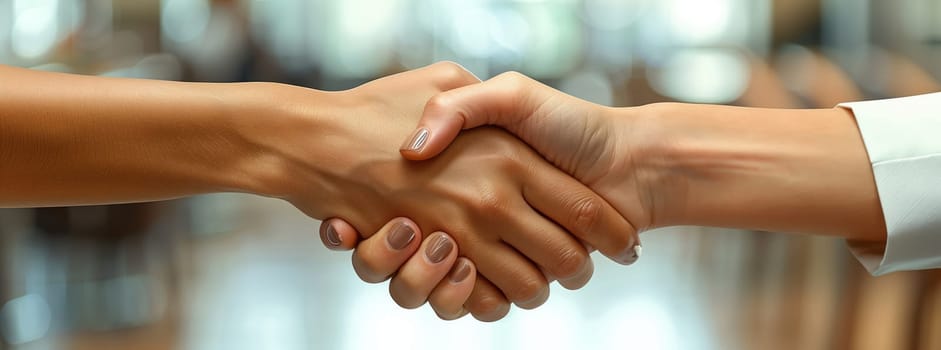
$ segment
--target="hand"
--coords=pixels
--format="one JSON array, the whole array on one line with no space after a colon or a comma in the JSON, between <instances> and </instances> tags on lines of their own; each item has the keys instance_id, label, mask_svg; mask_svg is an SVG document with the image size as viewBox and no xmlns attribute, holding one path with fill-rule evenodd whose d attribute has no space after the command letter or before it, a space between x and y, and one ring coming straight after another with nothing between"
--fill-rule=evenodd
<instances>
[{"instance_id":1,"label":"hand","mask_svg":"<svg viewBox=\"0 0 941 350\"><path fill-rule=\"evenodd\" d=\"M476 303L469 309L480 310L493 310L495 316L506 314L507 306L498 291L490 293L500 298L478 299L468 300L475 285L476 275L476 268L472 261L464 257L457 257L457 251L453 250L442 260L431 259L439 245L430 243L432 239L425 240L424 244L420 244L421 240L413 240L401 249L396 249L387 243L391 234L404 225L409 226L420 238L421 232L415 223L406 218L395 218L367 239L360 241L360 234L348 223L340 219L323 220L320 230L320 237L326 248L339 251L356 249L353 256L353 268L362 280L373 283L383 281L394 274L389 286L390 294L396 303L403 306L414 307L428 301L439 318L446 320L454 320L467 314L464 302ZM434 234L454 242L453 238L441 232ZM478 305L481 301L485 303L489 300L497 301L495 305Z\"/></svg>"},{"instance_id":2,"label":"hand","mask_svg":"<svg viewBox=\"0 0 941 350\"><path fill-rule=\"evenodd\" d=\"M651 137L643 133L632 133L634 118L614 118L609 108L590 103L560 92L518 73L511 72L502 74L488 81L447 91L433 97L427 104L418 128L402 147L401 152L405 158L416 160L430 159L444 150L461 130L488 124L501 126L527 143L560 169L580 180L609 201L637 229L642 230L651 227L655 220L653 216L654 198L648 191L647 178L642 166L633 162L635 154L643 151L646 147L638 147ZM617 261L637 258L633 250L611 249L615 245L597 246L603 254Z\"/></svg>"},{"instance_id":3,"label":"hand","mask_svg":"<svg viewBox=\"0 0 941 350\"><path fill-rule=\"evenodd\" d=\"M842 108L799 110L668 103L624 108L606 108L564 94L517 73L506 73L482 83L455 89L436 95L427 105L418 129L400 150L405 159L427 160L443 150L460 130L487 124L498 125L517 135L562 170L574 176L612 204L638 230L675 225L693 225L842 236L853 241L885 242L885 225L867 154L852 114ZM609 257L619 252L598 248Z\"/></svg>"},{"instance_id":4,"label":"hand","mask_svg":"<svg viewBox=\"0 0 941 350\"><path fill-rule=\"evenodd\" d=\"M437 64L430 67L387 77L333 96L335 109L320 110L309 106L310 94L278 93L282 110L298 114L300 123L287 123L273 134L245 133L254 142L274 151L277 166L270 195L284 198L313 217L339 217L352 224L359 233L377 232L391 218L408 216L425 232L445 231L456 241L462 255L473 261L481 276L474 285L471 300L465 307L476 317L487 320L501 318L506 310L500 306L509 300L527 309L542 304L548 296L547 281L542 271L561 280L582 281L569 286L584 284L591 272L587 252L578 239L607 250L628 249L634 245L633 229L612 207L585 186L551 166L529 148L509 135L496 130L478 130L458 139L451 149L436 160L419 164L404 161L394 148L415 122L428 98L440 92L474 83L474 77L454 64ZM304 123L312 113L325 114L326 123ZM315 127L330 129L325 138L311 139ZM327 153L328 157L311 157L311 150ZM366 270L381 271L381 266L365 266Z\"/></svg>"}]
</instances>

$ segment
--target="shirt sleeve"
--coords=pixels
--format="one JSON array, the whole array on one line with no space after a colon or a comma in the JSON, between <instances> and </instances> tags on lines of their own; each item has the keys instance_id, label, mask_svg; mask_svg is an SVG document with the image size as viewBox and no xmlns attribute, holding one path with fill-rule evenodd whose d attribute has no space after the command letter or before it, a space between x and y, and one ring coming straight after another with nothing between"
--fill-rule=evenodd
<instances>
[{"instance_id":1,"label":"shirt sleeve","mask_svg":"<svg viewBox=\"0 0 941 350\"><path fill-rule=\"evenodd\" d=\"M840 104L839 106L852 110L870 159L886 224L887 238L884 250L850 245L850 249L860 262L875 276L897 271L941 268L941 93L923 95L901 98Z\"/></svg>"}]
</instances>

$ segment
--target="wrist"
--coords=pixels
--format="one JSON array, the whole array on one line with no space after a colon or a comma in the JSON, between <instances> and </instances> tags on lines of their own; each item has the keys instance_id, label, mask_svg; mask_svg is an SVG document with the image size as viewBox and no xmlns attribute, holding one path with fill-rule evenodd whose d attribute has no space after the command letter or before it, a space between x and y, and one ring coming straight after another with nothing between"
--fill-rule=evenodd
<instances>
[{"instance_id":1,"label":"wrist","mask_svg":"<svg viewBox=\"0 0 941 350\"><path fill-rule=\"evenodd\" d=\"M853 239L874 240L884 236L884 224L870 164L852 115L841 109L795 110L749 108L669 103L640 107L640 118L657 140L648 145L644 161L653 174L650 186L653 197L654 226L695 225L844 236Z\"/></svg>"},{"instance_id":2,"label":"wrist","mask_svg":"<svg viewBox=\"0 0 941 350\"><path fill-rule=\"evenodd\" d=\"M331 139L330 135L345 134L338 130L338 105L343 100L336 96L326 95L337 94L278 83L241 83L229 85L224 94L225 113L224 132L229 136L239 153L235 161L230 164L231 184L236 191L291 200L298 192L298 188L307 188L309 192L317 193L324 188L321 164L326 167L330 157L334 158L337 153L326 140ZM317 180L301 184L307 180Z\"/></svg>"},{"instance_id":3,"label":"wrist","mask_svg":"<svg viewBox=\"0 0 941 350\"><path fill-rule=\"evenodd\" d=\"M667 207L662 203L672 196L671 186L663 186L668 183L669 166L663 162L665 153L663 147L664 129L648 106L615 108L602 106L601 119L609 123L608 128L613 130L605 147L612 150L611 161L607 162L600 179L589 185L607 200L640 231L671 225L663 221L664 215L661 209Z\"/></svg>"}]
</instances>

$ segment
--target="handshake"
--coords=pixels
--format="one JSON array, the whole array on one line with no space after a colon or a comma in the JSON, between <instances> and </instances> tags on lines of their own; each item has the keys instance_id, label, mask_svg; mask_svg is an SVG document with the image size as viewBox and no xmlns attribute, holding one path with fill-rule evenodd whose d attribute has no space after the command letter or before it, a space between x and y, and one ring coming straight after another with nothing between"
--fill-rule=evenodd
<instances>
[{"instance_id":1,"label":"handshake","mask_svg":"<svg viewBox=\"0 0 941 350\"><path fill-rule=\"evenodd\" d=\"M321 194L326 209L307 213L326 218L319 232L326 247L336 250L353 250L353 268L363 281L377 283L390 279L390 296L403 308L416 308L428 301L441 319L457 319L469 313L483 322L497 320L508 314L510 302L526 309L541 306L549 296L548 284L556 280L567 289L579 289L591 279L593 267L589 254L596 249L619 264L632 265L642 254L638 233L652 228L677 225L700 225L837 235L857 241L879 242L885 235L868 159L849 111L840 109L796 111L678 104L658 104L628 108L605 107L572 97L517 73L505 73L483 82L456 64L442 63L387 77L342 93L350 110L333 119L343 125L332 131L335 153L316 176L329 192ZM287 198L304 211L306 201ZM848 222L848 214L865 219Z\"/></svg>"},{"instance_id":2,"label":"handshake","mask_svg":"<svg viewBox=\"0 0 941 350\"><path fill-rule=\"evenodd\" d=\"M544 303L549 295L548 283L556 279L566 288L577 289L589 281L593 269L589 254L594 248L621 264L632 264L642 253L637 230L650 227L652 204L642 191L650 186L637 176L643 169L611 145L629 138L631 118L618 118L613 111L561 93L517 73L505 73L483 83L455 63L439 63L429 67L384 78L348 91L359 99L373 102L367 110L347 117L358 124L355 139L359 144L342 157L364 161L349 172L337 175L357 184L342 191L347 210L329 213L341 219L324 220L320 238L331 249L355 249L353 266L364 282L382 282L391 276L390 295L401 306L414 309L428 300L440 318L455 319L469 313L482 320L500 320L509 310L509 301L523 308L534 308ZM498 125L520 139L495 128L481 128L458 135L460 131L486 124ZM376 231L376 220L395 218Z\"/></svg>"},{"instance_id":3,"label":"handshake","mask_svg":"<svg viewBox=\"0 0 941 350\"><path fill-rule=\"evenodd\" d=\"M334 250L353 250L353 266L365 282L390 281L390 294L399 305L413 309L428 301L442 319L456 319L469 313L485 322L503 318L511 304L530 309L546 302L552 280L571 290L582 287L591 278L593 267L589 254L594 250L621 264L631 264L642 255L638 232L658 227L690 225L834 235L881 250L886 244L886 227L868 156L851 111L841 108L808 110L748 108L670 103L621 108L601 106L569 96L517 73L505 73L483 82L456 64L442 63L382 78L347 91L327 92L274 83L209 84L80 76L0 66L0 114L0 207L101 204L157 200L214 192L243 192L284 199L311 217L325 220L320 233L325 245Z\"/></svg>"}]
</instances>

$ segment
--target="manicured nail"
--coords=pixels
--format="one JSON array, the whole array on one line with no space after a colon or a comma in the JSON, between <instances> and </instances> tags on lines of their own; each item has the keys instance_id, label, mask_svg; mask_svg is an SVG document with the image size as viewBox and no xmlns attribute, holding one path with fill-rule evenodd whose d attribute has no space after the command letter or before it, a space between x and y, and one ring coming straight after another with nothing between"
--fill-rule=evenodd
<instances>
[{"instance_id":1,"label":"manicured nail","mask_svg":"<svg viewBox=\"0 0 941 350\"><path fill-rule=\"evenodd\" d=\"M418 128L414 133L410 139L409 139L402 145L401 149L416 152L420 152L425 145L429 135L429 130L426 128Z\"/></svg>"},{"instance_id":2,"label":"manicured nail","mask_svg":"<svg viewBox=\"0 0 941 350\"><path fill-rule=\"evenodd\" d=\"M432 242L429 243L425 250L426 257L428 258L431 263L439 263L445 259L453 249L453 244L450 239L443 235L439 234L434 237Z\"/></svg>"},{"instance_id":3,"label":"manicured nail","mask_svg":"<svg viewBox=\"0 0 941 350\"><path fill-rule=\"evenodd\" d=\"M387 237L387 242L392 249L397 250L401 250L408 246L415 236L415 232L413 228L403 222L397 222Z\"/></svg>"},{"instance_id":4,"label":"manicured nail","mask_svg":"<svg viewBox=\"0 0 941 350\"><path fill-rule=\"evenodd\" d=\"M619 263L623 265L630 265L636 262L642 254L642 245L638 243L631 247L626 250L617 256L614 260Z\"/></svg>"},{"instance_id":5,"label":"manicured nail","mask_svg":"<svg viewBox=\"0 0 941 350\"><path fill-rule=\"evenodd\" d=\"M451 270L449 274L449 278L452 283L459 283L466 279L470 274L471 270L470 263L465 259L458 259L457 263Z\"/></svg>"},{"instance_id":6,"label":"manicured nail","mask_svg":"<svg viewBox=\"0 0 941 350\"><path fill-rule=\"evenodd\" d=\"M321 230L321 234L324 238L328 245L333 247L337 247L341 245L341 241L339 236L336 230L332 224L327 225L322 225Z\"/></svg>"}]
</instances>

